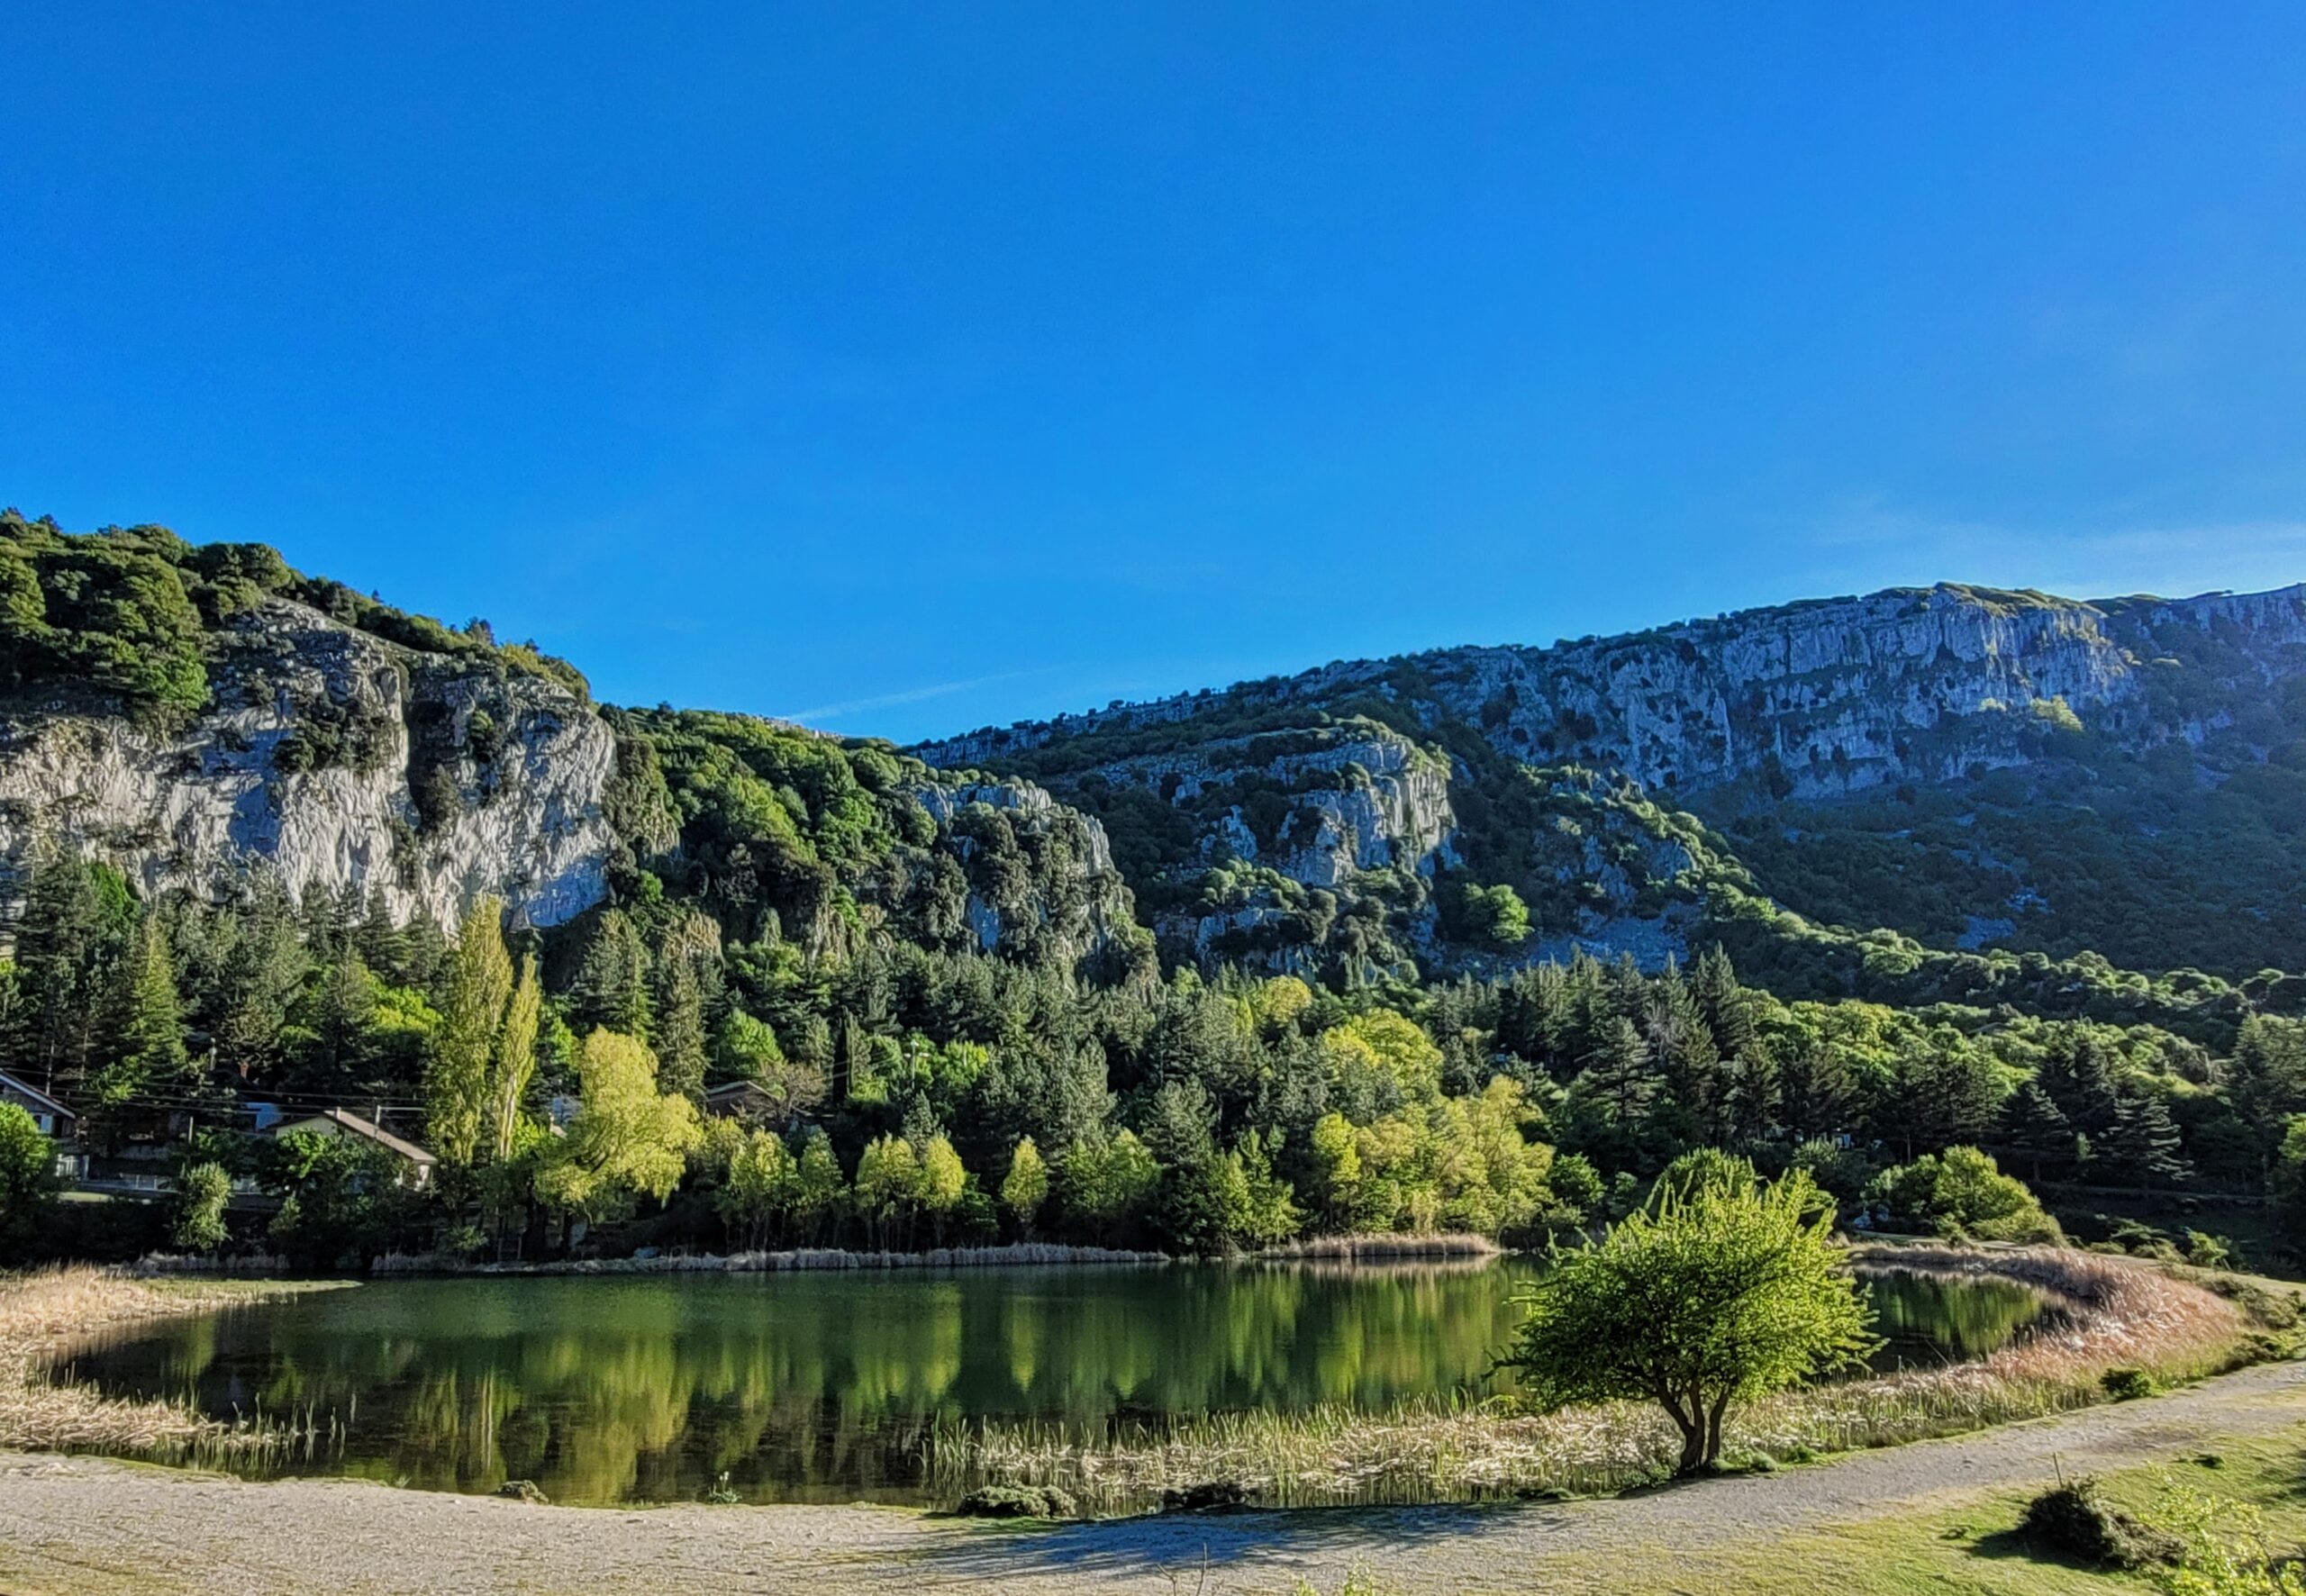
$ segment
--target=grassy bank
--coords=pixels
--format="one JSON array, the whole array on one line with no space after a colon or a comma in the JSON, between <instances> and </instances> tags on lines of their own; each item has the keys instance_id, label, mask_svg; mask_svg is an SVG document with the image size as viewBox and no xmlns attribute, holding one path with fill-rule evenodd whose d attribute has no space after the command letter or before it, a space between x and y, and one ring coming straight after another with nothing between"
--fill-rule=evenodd
<instances>
[{"instance_id":1,"label":"grassy bank","mask_svg":"<svg viewBox=\"0 0 2306 1596\"><path fill-rule=\"evenodd\" d=\"M1652 1405L1617 1403L1539 1414L1515 1413L1509 1400L1428 1399L1375 1414L1330 1407L1302 1413L1231 1413L1082 1437L1047 1426L990 1423L946 1430L934 1437L930 1467L937 1488L956 1493L983 1483L1058 1485L1094 1512L1129 1511L1158 1502L1163 1492L1217 1480L1238 1482L1266 1503L1294 1505L1439 1501L1618 1491L1666 1477L1680 1444L1666 1418ZM2101 1382L2109 1370L2137 1367L2164 1383L2224 1371L2271 1353L2245 1305L2145 1263L2056 1249L1975 1251L1927 1247L1872 1250L1854 1259L1860 1268L2011 1279L2044 1293L2056 1311L2048 1326L1978 1361L1807 1388L1748 1405L1735 1415L1725 1455L1744 1462L1795 1462L1836 1451L1890 1445L2078 1408L2106 1400Z\"/></svg>"},{"instance_id":2,"label":"grassy bank","mask_svg":"<svg viewBox=\"0 0 2306 1596\"><path fill-rule=\"evenodd\" d=\"M1788 1535L1757 1533L1749 1539L1674 1552L1670 1588L1687 1596L1775 1596L1794 1585L1842 1596L1907 1596L1917 1591L1964 1592L1970 1596L2119 1596L2167 1590L2156 1571L2121 1572L2065 1559L2029 1542L2019 1527L2027 1503L2041 1486L1938 1494L1923 1510L1858 1518ZM2183 1523L2204 1510L2232 1542L2251 1535L2278 1557L2306 1546L2306 1495L2297 1485L2306 1457L2306 1427L2221 1446L2220 1450L2099 1475L2106 1501L2147 1523ZM1655 1561L1572 1554L1546 1560L1541 1588L1562 1596L1646 1596L1662 1587ZM1403 1589L1377 1572L1359 1571L1340 1581L1299 1583L1293 1596L1405 1596ZM2272 1586L2236 1584L2197 1589L2266 1591Z\"/></svg>"},{"instance_id":3,"label":"grassy bank","mask_svg":"<svg viewBox=\"0 0 2306 1596\"><path fill-rule=\"evenodd\" d=\"M46 1373L52 1359L76 1339L123 1323L213 1310L294 1292L329 1288L327 1283L148 1279L81 1265L0 1277L0 1448L32 1450L95 1450L173 1457L219 1455L277 1442L282 1427L252 1419L236 1424L223 1424L175 1402L112 1399L86 1387L52 1383Z\"/></svg>"}]
</instances>

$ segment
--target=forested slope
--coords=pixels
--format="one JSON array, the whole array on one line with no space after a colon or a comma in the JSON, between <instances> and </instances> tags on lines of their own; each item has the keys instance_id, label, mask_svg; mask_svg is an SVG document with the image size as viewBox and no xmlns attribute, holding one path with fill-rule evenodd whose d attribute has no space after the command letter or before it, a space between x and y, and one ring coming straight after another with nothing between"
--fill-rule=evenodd
<instances>
[{"instance_id":1,"label":"forested slope","mask_svg":"<svg viewBox=\"0 0 2306 1596\"><path fill-rule=\"evenodd\" d=\"M397 1249L532 1255L572 1246L912 1245L1011 1237L1222 1251L1318 1230L1466 1229L1521 1238L1617 1210L1675 1152L1709 1144L1808 1167L1854 1204L1892 1165L1977 1143L2051 1182L2279 1194L2305 1160L2306 1096L2292 875L2302 639L2298 594L2096 605L1951 587L1802 606L1550 649L1473 649L1352 667L904 751L739 715L597 706L574 668L472 622L453 630L291 570L268 549L189 546L157 527L86 535L0 518L0 839L18 911L0 996L5 1067L78 1107L98 1158L225 1165L281 1200L258 1240L322 1265ZM353 1105L441 1155L430 1194L368 1178L354 1149L246 1137L251 1103ZM18 1253L97 1242L17 1222L0 1244Z\"/></svg>"}]
</instances>

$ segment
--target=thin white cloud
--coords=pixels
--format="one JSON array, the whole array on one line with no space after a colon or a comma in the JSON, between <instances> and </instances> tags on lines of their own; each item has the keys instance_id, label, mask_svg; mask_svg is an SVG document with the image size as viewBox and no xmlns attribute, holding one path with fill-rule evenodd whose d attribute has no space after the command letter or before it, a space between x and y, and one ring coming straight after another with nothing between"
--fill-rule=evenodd
<instances>
[{"instance_id":1,"label":"thin white cloud","mask_svg":"<svg viewBox=\"0 0 2306 1596\"><path fill-rule=\"evenodd\" d=\"M840 718L869 711L909 704L1045 673L1050 667L1029 670L1011 671L921 685L887 694L826 704L776 714L775 718L805 724Z\"/></svg>"}]
</instances>

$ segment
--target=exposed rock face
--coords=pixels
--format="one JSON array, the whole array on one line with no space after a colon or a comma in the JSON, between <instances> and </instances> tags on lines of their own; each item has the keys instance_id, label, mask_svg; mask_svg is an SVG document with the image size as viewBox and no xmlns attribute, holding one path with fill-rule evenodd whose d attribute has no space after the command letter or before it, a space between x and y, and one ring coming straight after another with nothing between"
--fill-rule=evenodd
<instances>
[{"instance_id":1,"label":"exposed rock face","mask_svg":"<svg viewBox=\"0 0 2306 1596\"><path fill-rule=\"evenodd\" d=\"M938 827L938 845L959 861L969 883L965 918L982 951L1047 956L1068 966L1114 952L1135 937L1130 894L1114 866L1106 833L1097 821L1057 803L1046 790L1027 782L1006 779L916 784L910 790ZM1029 857L1035 867L1030 874L1009 866L1019 856Z\"/></svg>"},{"instance_id":2,"label":"exposed rock face","mask_svg":"<svg viewBox=\"0 0 2306 1596\"><path fill-rule=\"evenodd\" d=\"M149 893L177 887L229 894L253 867L268 865L292 890L381 887L396 917L424 913L452 932L473 895L498 892L530 922L549 926L601 900L612 837L601 804L614 761L613 734L588 706L555 684L402 648L286 600L271 599L233 624L212 668L213 705L194 723L165 735L56 704L14 705L0 736L0 856L17 865L46 840L114 863Z\"/></svg>"},{"instance_id":3,"label":"exposed rock face","mask_svg":"<svg viewBox=\"0 0 2306 1596\"><path fill-rule=\"evenodd\" d=\"M1897 784L1938 783L2055 757L2075 730L2132 751L2174 741L2200 747L2234 724L2232 706L2306 670L2306 585L2255 594L2098 602L1945 585L1786 606L1552 648L1467 647L1394 660L1339 663L1288 678L967 734L915 749L930 764L1021 769L1050 783L1059 797L1144 828L1148 794L1174 812L1124 858L1167 947L1189 957L1297 965L1359 903L1430 962L1487 957L1439 938L1433 895L1421 884L1462 861L1475 879L1510 879L1529 900L1537 931L1522 956L1623 950L1652 964L1675 949L1699 896L1688 852L1642 815L1642 789L1667 802L1831 799ZM1512 766L1550 773L1589 769L1638 784L1603 803L1556 784L1548 796L1514 793L1518 838L1495 836L1500 787L1482 790L1492 821L1488 857L1460 858L1475 735Z\"/></svg>"},{"instance_id":4,"label":"exposed rock face","mask_svg":"<svg viewBox=\"0 0 2306 1596\"><path fill-rule=\"evenodd\" d=\"M1321 704L1375 692L1475 725L1502 753L1531 763L1576 762L1621 771L1654 788L1686 792L1765 776L1795 797L1827 796L1899 781L1931 781L2026 761L2036 733L2060 701L2085 722L2148 739L2188 733L2186 726L2156 722L2146 704L2158 635L2178 627L2229 642L2238 666L2264 682L2306 670L2306 585L2264 594L2098 603L1943 585L1761 610L1624 637L1556 646L1453 648L1397 661L1342 663L1284 680L967 734L918 749L931 764L992 764L1059 739L1110 730L1168 724L1245 703Z\"/></svg>"}]
</instances>

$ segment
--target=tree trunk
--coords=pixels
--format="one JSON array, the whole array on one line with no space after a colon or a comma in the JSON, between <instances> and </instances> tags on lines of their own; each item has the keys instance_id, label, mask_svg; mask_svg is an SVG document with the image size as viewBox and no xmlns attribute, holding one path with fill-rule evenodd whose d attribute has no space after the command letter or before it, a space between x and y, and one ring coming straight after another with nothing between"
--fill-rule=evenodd
<instances>
[{"instance_id":1,"label":"tree trunk","mask_svg":"<svg viewBox=\"0 0 2306 1596\"><path fill-rule=\"evenodd\" d=\"M1706 1460L1706 1433L1702 1420L1695 1424L1687 1423L1677 1411L1674 1418L1683 1432L1684 1445L1676 1473L1684 1475L1694 1473L1703 1467Z\"/></svg>"},{"instance_id":2,"label":"tree trunk","mask_svg":"<svg viewBox=\"0 0 2306 1596\"><path fill-rule=\"evenodd\" d=\"M1718 1462L1722 1444L1721 1428L1729 1398L1726 1392L1715 1400L1707 1414L1703 1465L1710 1467Z\"/></svg>"}]
</instances>

